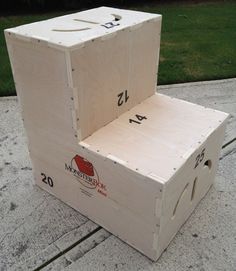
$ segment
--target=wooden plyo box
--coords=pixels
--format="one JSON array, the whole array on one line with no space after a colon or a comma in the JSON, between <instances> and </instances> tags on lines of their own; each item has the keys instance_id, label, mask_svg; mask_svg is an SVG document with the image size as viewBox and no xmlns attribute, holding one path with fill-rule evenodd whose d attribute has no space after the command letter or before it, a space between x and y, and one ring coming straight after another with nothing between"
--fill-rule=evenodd
<instances>
[{"instance_id":1,"label":"wooden plyo box","mask_svg":"<svg viewBox=\"0 0 236 271\"><path fill-rule=\"evenodd\" d=\"M225 129L227 114L189 103L163 95L155 94L79 143L73 140L72 133L70 142L64 142L63 138L46 135L43 130L36 128L28 131L30 153L34 168L35 179L37 184L109 231L140 251L153 260L157 260L163 251L213 183L217 168L217 164Z\"/></svg>"},{"instance_id":2,"label":"wooden plyo box","mask_svg":"<svg viewBox=\"0 0 236 271\"><path fill-rule=\"evenodd\" d=\"M34 99L38 99L38 105L33 109L36 115L43 114L42 109L47 108L47 113L55 108L54 103L59 104L67 103L72 112L74 133L80 141L88 136L134 106L155 93L157 71L159 55L161 24L161 15L112 8L102 7L52 19L5 30L5 34L12 65L17 92L25 101L28 107L28 99L32 99L28 92L34 92ZM64 92L66 88L69 94L66 98ZM27 111L24 107L25 115L32 114ZM61 115L65 112L54 112ZM47 99L43 96L47 94Z\"/></svg>"},{"instance_id":3,"label":"wooden plyo box","mask_svg":"<svg viewBox=\"0 0 236 271\"><path fill-rule=\"evenodd\" d=\"M34 169L35 180L38 185L62 200L140 251L153 260L158 258L212 184L216 173L217 163L226 125L227 114L155 93L156 75L156 62L158 58L160 26L160 16L150 14L106 8L100 8L6 31L7 42L17 90L22 106L24 122L29 142L29 149ZM111 26L119 22L118 26ZM143 50L148 52L143 55Z\"/></svg>"}]
</instances>

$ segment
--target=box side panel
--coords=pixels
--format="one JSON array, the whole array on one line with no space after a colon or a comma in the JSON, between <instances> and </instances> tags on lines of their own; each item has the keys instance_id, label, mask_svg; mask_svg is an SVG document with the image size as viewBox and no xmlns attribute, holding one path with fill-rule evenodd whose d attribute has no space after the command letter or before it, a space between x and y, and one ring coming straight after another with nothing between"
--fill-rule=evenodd
<instances>
[{"instance_id":1,"label":"box side panel","mask_svg":"<svg viewBox=\"0 0 236 271\"><path fill-rule=\"evenodd\" d=\"M164 191L164 199L161 217L160 240L159 255L160 255L192 212L201 199L202 199L213 183L216 173L221 146L223 141L226 123L224 123L219 125L201 144L196 145L196 147L191 150L186 155L186 162L165 186Z\"/></svg>"},{"instance_id":2,"label":"box side panel","mask_svg":"<svg viewBox=\"0 0 236 271\"><path fill-rule=\"evenodd\" d=\"M30 131L30 137L34 139L33 147L29 148L34 167L36 184L59 198L89 218L151 258L155 257L156 250L152 239L158 235L160 219L160 207L162 192L162 185L129 169L115 161L102 156L80 146L66 147L53 139L47 138L47 141L39 134L33 136Z\"/></svg>"},{"instance_id":3,"label":"box side panel","mask_svg":"<svg viewBox=\"0 0 236 271\"><path fill-rule=\"evenodd\" d=\"M68 80L65 56L64 52L49 48L46 43L41 43L29 42L18 39L8 38L7 41L9 53L11 60L15 84L17 92L21 105L24 123L27 133L32 130L36 132L39 132L45 136L59 137L63 142L76 142L76 133L73 128L72 111L73 104L71 100L72 92L68 86ZM29 141L31 141L32 137L28 137ZM33 143L31 145L33 148Z\"/></svg>"},{"instance_id":4,"label":"box side panel","mask_svg":"<svg viewBox=\"0 0 236 271\"><path fill-rule=\"evenodd\" d=\"M110 122L148 97L154 94L156 88L157 66L159 51L161 20L156 21L152 20L123 30L99 39L85 43L84 47L71 51L72 74L73 82L73 88L77 90L78 94L78 116L81 136L81 140L85 138L106 124Z\"/></svg>"}]
</instances>

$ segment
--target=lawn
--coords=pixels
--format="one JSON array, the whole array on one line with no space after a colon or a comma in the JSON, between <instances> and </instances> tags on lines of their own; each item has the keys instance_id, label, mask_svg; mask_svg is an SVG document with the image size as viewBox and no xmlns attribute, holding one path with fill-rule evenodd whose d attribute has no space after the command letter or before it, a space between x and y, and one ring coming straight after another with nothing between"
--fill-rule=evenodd
<instances>
[{"instance_id":1,"label":"lawn","mask_svg":"<svg viewBox=\"0 0 236 271\"><path fill-rule=\"evenodd\" d=\"M162 14L163 18L160 56L160 64L158 78L158 84L168 84L193 81L209 80L236 77L236 3L232 1L196 4L154 4L149 6L131 7L133 9ZM0 17L0 96L14 95L15 91L8 57L3 33L3 29L48 18L60 15L59 14L51 14L24 16L20 16Z\"/></svg>"}]
</instances>

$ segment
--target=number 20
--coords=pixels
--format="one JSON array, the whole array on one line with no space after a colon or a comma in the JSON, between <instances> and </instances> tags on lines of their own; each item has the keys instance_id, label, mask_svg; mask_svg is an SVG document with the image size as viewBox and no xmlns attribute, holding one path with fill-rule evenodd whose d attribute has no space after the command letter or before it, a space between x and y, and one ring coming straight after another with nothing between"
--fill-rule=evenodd
<instances>
[{"instance_id":1,"label":"number 20","mask_svg":"<svg viewBox=\"0 0 236 271\"><path fill-rule=\"evenodd\" d=\"M41 175L43 178L42 177L42 182L46 183L47 184L51 187L53 187L54 184L52 178L48 176L48 177L43 173L41 173Z\"/></svg>"}]
</instances>

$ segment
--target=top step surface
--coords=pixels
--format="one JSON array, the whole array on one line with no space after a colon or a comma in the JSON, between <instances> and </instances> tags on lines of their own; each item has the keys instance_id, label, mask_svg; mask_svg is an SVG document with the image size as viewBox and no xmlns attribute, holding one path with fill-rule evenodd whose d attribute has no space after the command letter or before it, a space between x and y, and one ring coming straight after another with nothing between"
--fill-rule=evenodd
<instances>
[{"instance_id":1,"label":"top step surface","mask_svg":"<svg viewBox=\"0 0 236 271\"><path fill-rule=\"evenodd\" d=\"M76 13L34 23L28 24L5 30L8 34L13 34L17 37L27 40L35 39L41 41L46 41L50 45L58 47L68 48L80 45L87 41L102 37L130 27L134 27L137 25L150 20L161 20L161 15L141 12L105 7L101 7Z\"/></svg>"},{"instance_id":2,"label":"top step surface","mask_svg":"<svg viewBox=\"0 0 236 271\"><path fill-rule=\"evenodd\" d=\"M190 154L222 123L227 119L228 114L215 110L207 108L181 100L173 98L160 94L155 94L119 117L84 140L80 144L90 149L129 167L134 170L138 170L141 174L146 175L153 173L164 181L168 181L174 173L173 169L179 169Z\"/></svg>"}]
</instances>

